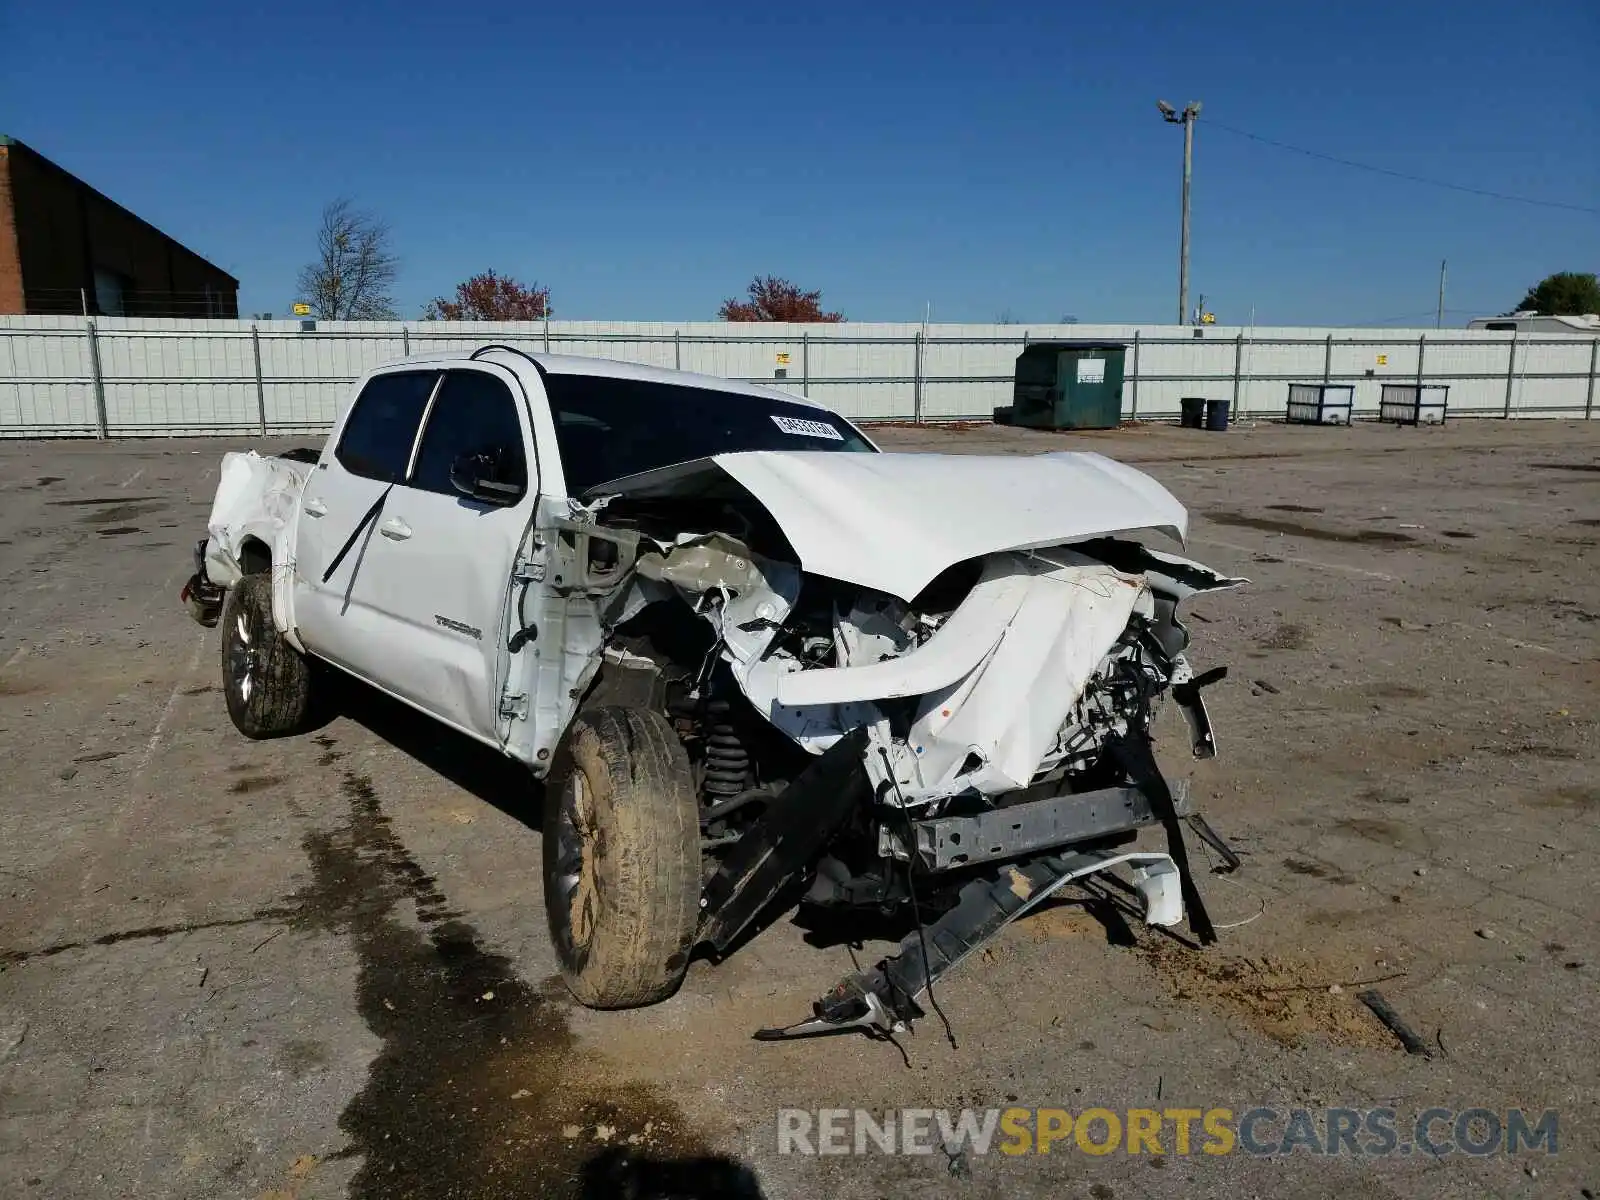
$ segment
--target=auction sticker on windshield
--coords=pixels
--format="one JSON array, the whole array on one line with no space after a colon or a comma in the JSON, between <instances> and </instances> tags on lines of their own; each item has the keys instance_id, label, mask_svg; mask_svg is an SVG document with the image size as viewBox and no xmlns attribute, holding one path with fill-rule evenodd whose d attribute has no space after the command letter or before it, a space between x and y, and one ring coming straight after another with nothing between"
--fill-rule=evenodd
<instances>
[{"instance_id":1,"label":"auction sticker on windshield","mask_svg":"<svg viewBox=\"0 0 1600 1200\"><path fill-rule=\"evenodd\" d=\"M831 425L825 422L790 417L772 414L771 418L781 431L798 436L811 436L840 441L845 441L843 434Z\"/></svg>"}]
</instances>

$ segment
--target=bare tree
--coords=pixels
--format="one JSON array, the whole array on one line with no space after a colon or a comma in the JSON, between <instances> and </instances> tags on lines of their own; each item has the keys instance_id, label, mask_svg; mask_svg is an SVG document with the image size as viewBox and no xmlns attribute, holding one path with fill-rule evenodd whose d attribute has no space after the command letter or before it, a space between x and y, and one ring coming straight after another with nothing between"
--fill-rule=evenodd
<instances>
[{"instance_id":1,"label":"bare tree","mask_svg":"<svg viewBox=\"0 0 1600 1200\"><path fill-rule=\"evenodd\" d=\"M297 281L300 294L318 318L334 320L373 320L392 319L397 316L389 289L398 274L399 259L392 251L389 226L374 214L356 209L348 198L338 198L323 208L317 239L317 258L301 269Z\"/></svg>"}]
</instances>

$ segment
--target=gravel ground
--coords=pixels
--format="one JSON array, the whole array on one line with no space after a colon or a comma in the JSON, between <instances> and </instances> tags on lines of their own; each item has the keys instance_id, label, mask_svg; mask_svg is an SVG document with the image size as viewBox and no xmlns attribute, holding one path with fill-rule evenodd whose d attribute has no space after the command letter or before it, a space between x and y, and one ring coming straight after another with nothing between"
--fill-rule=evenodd
<instances>
[{"instance_id":1,"label":"gravel ground","mask_svg":"<svg viewBox=\"0 0 1600 1200\"><path fill-rule=\"evenodd\" d=\"M222 708L216 635L191 624L176 601L227 442L0 443L0 787L0 1195L13 1196L353 1197L594 1195L809 1196L1590 1196L1600 1185L1599 900L1600 424L1465 422L1443 429L1238 427L1224 436L1151 426L1076 437L989 428L879 431L890 448L1003 454L1090 448L1145 466L1192 508L1192 555L1254 583L1195 604L1196 665L1232 667L1209 696L1222 756L1196 765L1171 712L1162 715L1162 760L1245 859L1240 872L1200 880L1222 941L1203 951L1074 897L1017 924L939 989L957 1046L930 1019L896 1046L855 1037L773 1045L750 1041L752 1029L794 1020L850 966L849 951L780 920L723 964L696 963L678 996L648 1010L601 1014L573 1007L556 982L539 895L538 793L515 770L357 686L341 690L339 715L313 735L268 745L239 738ZM1064 1142L1050 1155L800 1157L776 1153L779 1107L948 1108L1015 1104L1069 1108L1396 1107L1402 1124L1426 1107L1558 1110L1559 1154L1328 1156L1176 1153L1088 1155ZM1353 996L1373 980L1434 1055L1410 1057Z\"/></svg>"}]
</instances>

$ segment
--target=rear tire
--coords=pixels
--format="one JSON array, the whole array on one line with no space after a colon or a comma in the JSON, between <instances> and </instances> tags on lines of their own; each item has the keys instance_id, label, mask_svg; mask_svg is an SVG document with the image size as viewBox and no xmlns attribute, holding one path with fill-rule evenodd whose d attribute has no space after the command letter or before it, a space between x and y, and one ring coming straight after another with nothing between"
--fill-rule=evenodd
<instances>
[{"instance_id":1,"label":"rear tire","mask_svg":"<svg viewBox=\"0 0 1600 1200\"><path fill-rule=\"evenodd\" d=\"M701 862L698 800L687 755L671 724L659 713L643 708L597 707L576 714L556 755L548 788L543 843L546 907L552 939L567 988L587 1007L610 1009L651 1004L673 994L685 975L698 924Z\"/></svg>"},{"instance_id":2,"label":"rear tire","mask_svg":"<svg viewBox=\"0 0 1600 1200\"><path fill-rule=\"evenodd\" d=\"M227 593L221 615L223 688L230 717L241 734L253 739L273 738L298 732L306 727L311 709L311 665L276 629L272 616L270 571L245 575Z\"/></svg>"}]
</instances>

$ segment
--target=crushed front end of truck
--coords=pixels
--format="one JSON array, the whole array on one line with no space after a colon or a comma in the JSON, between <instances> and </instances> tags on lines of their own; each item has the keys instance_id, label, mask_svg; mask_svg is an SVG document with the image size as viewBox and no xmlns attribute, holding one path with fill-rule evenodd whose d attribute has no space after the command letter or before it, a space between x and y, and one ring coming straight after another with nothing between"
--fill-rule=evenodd
<instances>
[{"instance_id":1,"label":"crushed front end of truck","mask_svg":"<svg viewBox=\"0 0 1600 1200\"><path fill-rule=\"evenodd\" d=\"M724 955L788 901L818 910L903 917L908 931L896 953L838 983L801 1023L760 1035L779 1038L855 1028L891 1031L920 1016L929 987L988 939L1073 881L1120 867L1153 925L1188 923L1202 942L1213 937L1184 854L1185 797L1162 778L1150 739L1158 704L1169 693L1186 718L1195 757L1216 751L1201 691L1224 672L1195 673L1178 607L1185 598L1245 582L1148 547L1135 534L1155 528L1181 537L1184 511L1155 481L1094 454L950 463L948 486L968 499L958 514L922 512L939 481L932 455L733 454L603 486L540 522L520 579L544 598L521 616L547 641L534 699L542 737L554 738L581 706L624 703L665 713L687 751L698 793L703 875L696 943ZM1131 849L1140 828L1159 825L1167 835L1165 851ZM1020 507L1004 497L1031 484L1049 500ZM1077 497L1077 512L1063 516L1061 496Z\"/></svg>"}]
</instances>

